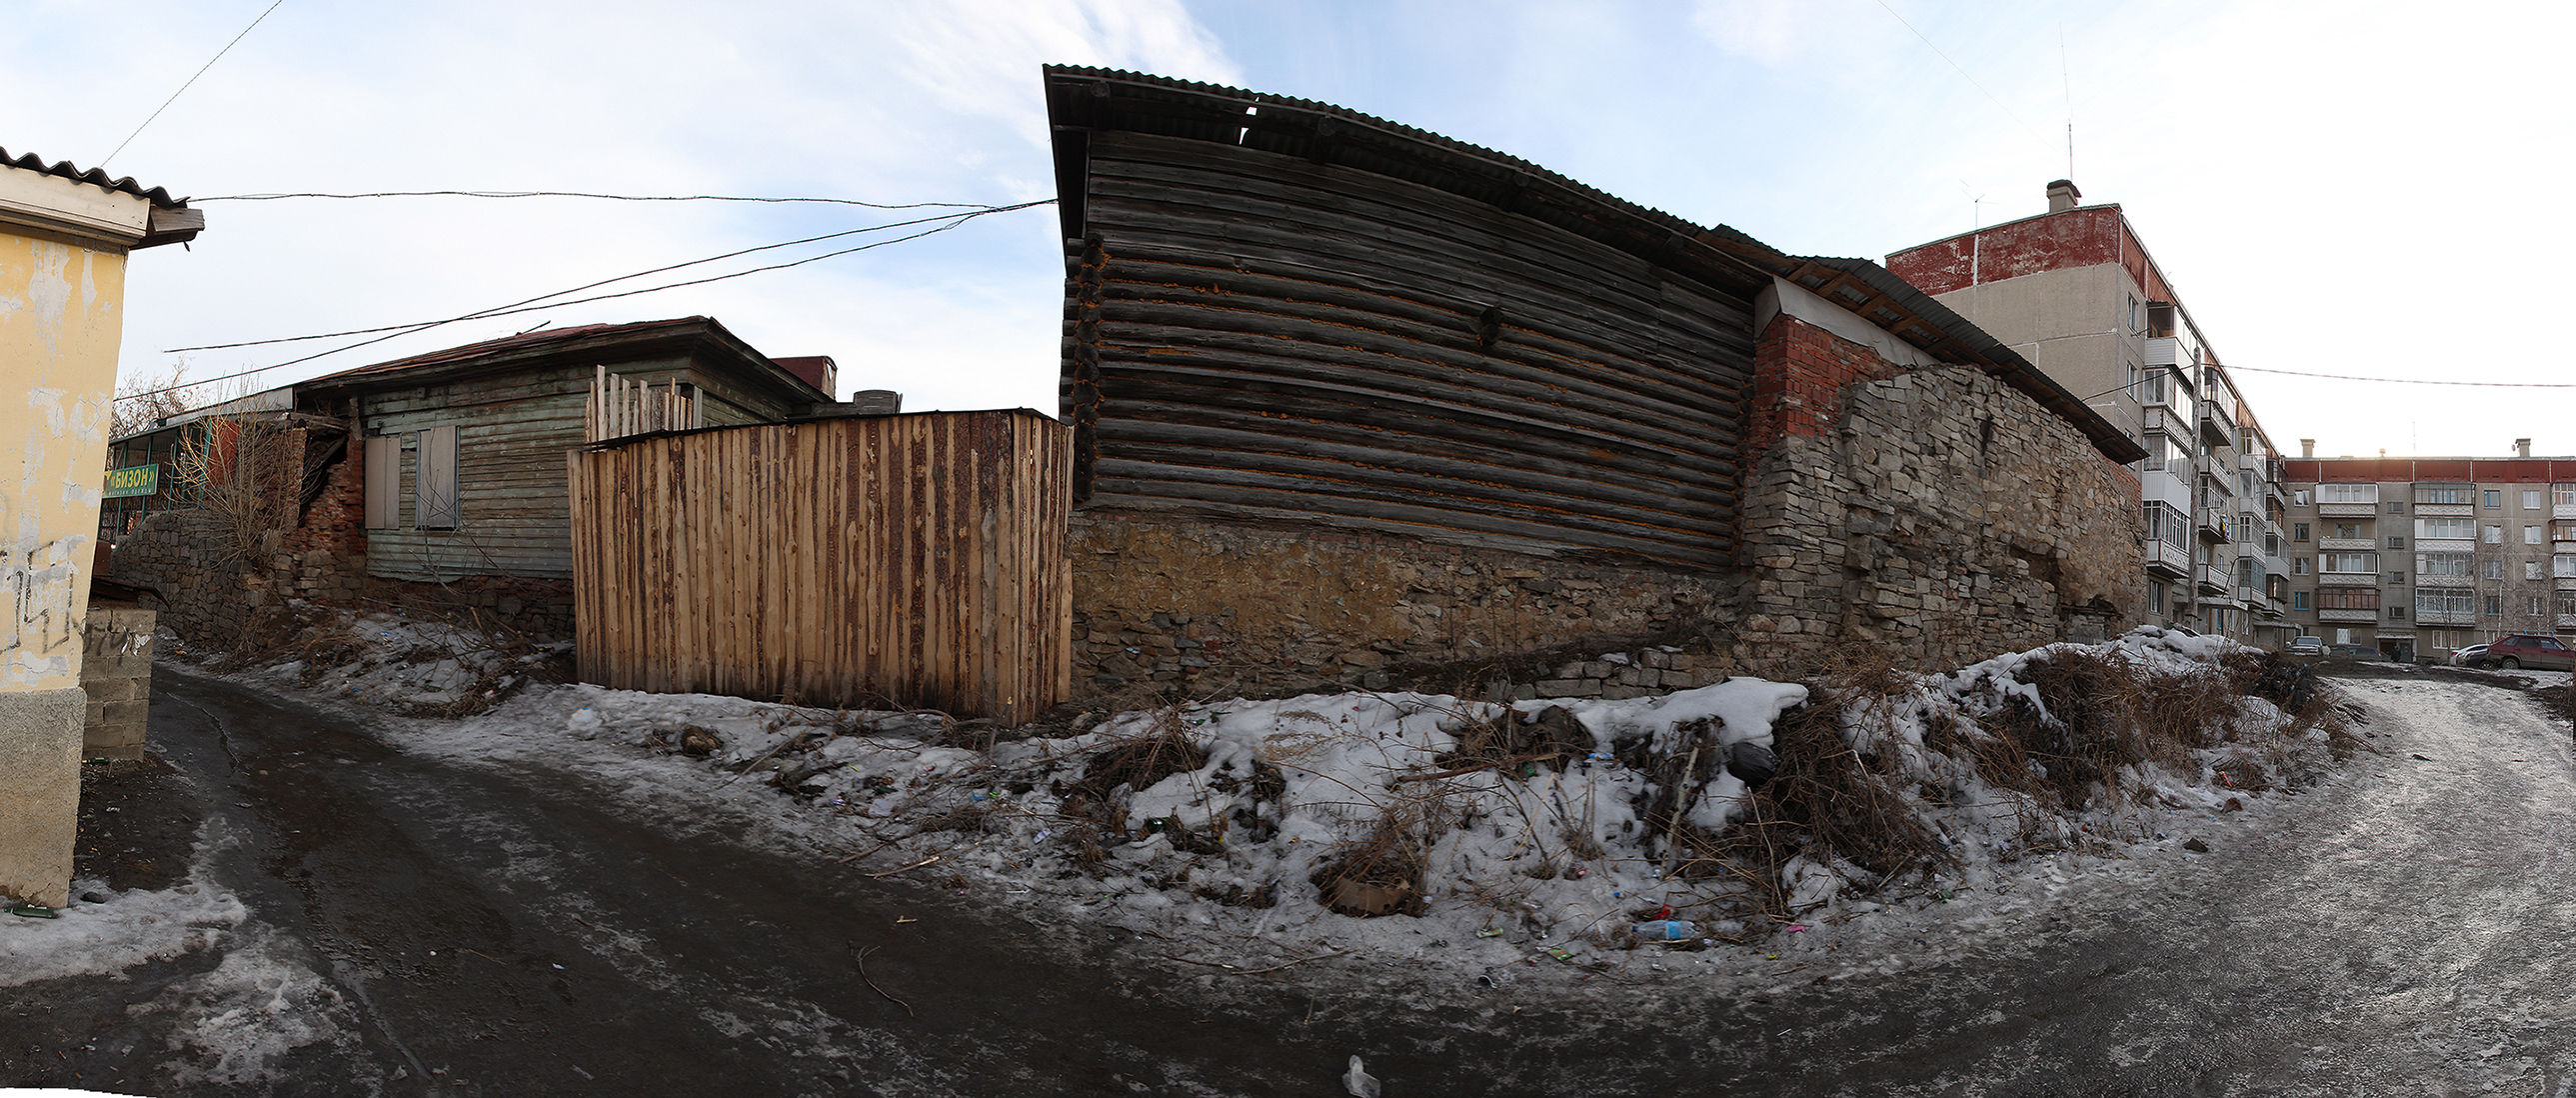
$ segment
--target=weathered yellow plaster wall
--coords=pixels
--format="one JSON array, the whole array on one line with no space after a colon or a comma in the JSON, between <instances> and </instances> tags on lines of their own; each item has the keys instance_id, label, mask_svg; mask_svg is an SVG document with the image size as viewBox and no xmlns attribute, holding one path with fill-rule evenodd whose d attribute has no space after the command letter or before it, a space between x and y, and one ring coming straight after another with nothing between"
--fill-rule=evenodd
<instances>
[{"instance_id":1,"label":"weathered yellow plaster wall","mask_svg":"<svg viewBox=\"0 0 2576 1098\"><path fill-rule=\"evenodd\" d=\"M50 234L0 229L0 374L0 459L14 460L14 468L0 467L0 595L6 595L11 624L0 643L0 692L78 687L82 621L103 476L106 436L121 337L125 258L122 250L89 246Z\"/></svg>"},{"instance_id":2,"label":"weathered yellow plaster wall","mask_svg":"<svg viewBox=\"0 0 2576 1098\"><path fill-rule=\"evenodd\" d=\"M67 905L74 857L85 695L81 688L85 612L121 331L126 254L121 243L68 236L12 221L29 203L0 201L0 614L8 620L0 628L0 897L54 907ZM61 199L61 180L46 177L31 188L18 172L1 169L0 199ZM116 211L118 195L79 195L82 205Z\"/></svg>"}]
</instances>

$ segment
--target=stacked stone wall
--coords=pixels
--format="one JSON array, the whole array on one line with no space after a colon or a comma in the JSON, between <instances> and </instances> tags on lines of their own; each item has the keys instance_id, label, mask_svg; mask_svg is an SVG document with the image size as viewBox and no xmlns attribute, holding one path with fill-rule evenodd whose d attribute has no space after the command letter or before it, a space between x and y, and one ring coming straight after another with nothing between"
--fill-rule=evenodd
<instances>
[{"instance_id":1,"label":"stacked stone wall","mask_svg":"<svg viewBox=\"0 0 2576 1098\"><path fill-rule=\"evenodd\" d=\"M155 590L163 597L162 623L190 644L231 647L263 611L295 602L358 610L397 610L414 616L443 618L469 625L501 625L540 643L570 639L574 624L570 581L480 575L442 583L396 581L367 575L363 463L346 454L329 466L322 491L255 570L229 564L221 540L226 535L209 512L186 508L155 513L117 546L109 577Z\"/></svg>"},{"instance_id":2,"label":"stacked stone wall","mask_svg":"<svg viewBox=\"0 0 2576 1098\"><path fill-rule=\"evenodd\" d=\"M1783 431L1762 461L1746 510L1746 544L1751 573L1731 654L1754 673L1785 674L1868 657L1915 669L1952 667L2054 641L2096 639L2136 621L2143 602L2135 480L2100 455L2080 431L1980 369L1942 366L1905 372L1855 370L1832 431ZM1794 347L1826 340L1845 343L1845 354L1871 354L1784 314L1764 341Z\"/></svg>"},{"instance_id":3,"label":"stacked stone wall","mask_svg":"<svg viewBox=\"0 0 2576 1098\"><path fill-rule=\"evenodd\" d=\"M146 747L156 615L154 610L93 604L86 612L81 687L88 700L82 755L86 758L141 759Z\"/></svg>"}]
</instances>

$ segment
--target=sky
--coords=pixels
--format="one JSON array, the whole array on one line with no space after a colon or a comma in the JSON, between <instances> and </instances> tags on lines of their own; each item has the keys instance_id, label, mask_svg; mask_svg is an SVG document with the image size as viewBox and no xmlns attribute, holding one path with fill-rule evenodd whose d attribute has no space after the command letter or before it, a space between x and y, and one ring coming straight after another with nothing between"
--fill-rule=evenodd
<instances>
[{"instance_id":1,"label":"sky","mask_svg":"<svg viewBox=\"0 0 2576 1098\"><path fill-rule=\"evenodd\" d=\"M2576 455L2576 390L2328 380L2272 371L2418 381L2576 385L2556 340L2555 261L2576 243L2560 174L2575 105L2556 76L2576 6L2504 3L2442 10L2402 4L1863 0L1572 2L1013 0L698 3L440 0L393 6L305 0L0 0L0 148L107 170L199 200L208 228L193 246L139 252L129 277L122 377L130 384L184 366L194 380L275 366L227 386L260 387L533 328L708 314L769 355L833 355L844 389L900 389L907 410L1053 406L1064 268L1051 206L984 215L932 235L736 279L456 323L352 348L370 336L171 353L177 349L450 319L670 264L939 213L840 205L440 197L247 201L225 195L544 189L653 197L701 194L1001 206L1053 198L1041 64L1119 67L1332 103L1512 154L1615 195L1705 225L1728 224L1789 253L1869 258L2045 209L2044 184L2072 175L2089 203L2119 202L2279 446L2314 437L2319 454L2500 455L2525 436L2539 454ZM569 296L582 297L798 260L946 222L766 251ZM2533 303L2526 317L2476 302Z\"/></svg>"}]
</instances>

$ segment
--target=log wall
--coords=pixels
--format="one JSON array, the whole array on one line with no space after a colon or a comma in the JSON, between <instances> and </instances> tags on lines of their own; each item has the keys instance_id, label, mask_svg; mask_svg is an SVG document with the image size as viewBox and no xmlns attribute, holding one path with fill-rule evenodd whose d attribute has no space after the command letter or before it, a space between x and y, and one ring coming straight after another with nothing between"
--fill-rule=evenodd
<instances>
[{"instance_id":1,"label":"log wall","mask_svg":"<svg viewBox=\"0 0 2576 1098\"><path fill-rule=\"evenodd\" d=\"M1543 220L1410 179L1229 143L1102 128L1087 134L1066 331L1064 412L1076 425L1076 492L1093 508L1200 515L1388 534L1535 554L1625 559L1707 571L1735 568L1745 400L1752 371L1751 300L1738 288L1717 286Z\"/></svg>"},{"instance_id":2,"label":"log wall","mask_svg":"<svg viewBox=\"0 0 2576 1098\"><path fill-rule=\"evenodd\" d=\"M1069 429L1034 412L928 413L735 428L604 443L569 455L578 664L583 680L626 689L715 693L823 704L919 707L1020 722L1055 704L1069 693L1071 586L1064 550L1069 504Z\"/></svg>"}]
</instances>

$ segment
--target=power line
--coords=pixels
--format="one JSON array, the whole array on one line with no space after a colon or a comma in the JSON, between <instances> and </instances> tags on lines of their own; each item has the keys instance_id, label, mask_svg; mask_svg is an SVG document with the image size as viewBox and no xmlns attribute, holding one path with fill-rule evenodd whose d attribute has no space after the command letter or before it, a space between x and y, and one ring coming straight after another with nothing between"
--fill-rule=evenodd
<instances>
[{"instance_id":1,"label":"power line","mask_svg":"<svg viewBox=\"0 0 2576 1098\"><path fill-rule=\"evenodd\" d=\"M1973 86L1983 93L2008 115L2037 137L2040 132L2015 112L1998 97L1984 86L1919 30L1907 21L1883 0L1878 0L1880 6L1946 62Z\"/></svg>"},{"instance_id":2,"label":"power line","mask_svg":"<svg viewBox=\"0 0 2576 1098\"><path fill-rule=\"evenodd\" d=\"M508 310L619 282L755 253L865 233L953 219L961 215L946 214L849 230L750 248L623 275L503 305L455 319L466 320L488 315L506 315L497 310ZM423 325L414 323L297 336L165 349L164 353L223 349L414 330ZM1028 203L1009 207L973 207L967 217L1019 209L1042 203Z\"/></svg>"},{"instance_id":3,"label":"power line","mask_svg":"<svg viewBox=\"0 0 2576 1098\"><path fill-rule=\"evenodd\" d=\"M2489 382L2370 377L2305 372L2249 367L2223 364L2218 367L2224 371L2244 371L2326 379L2404 384L2523 388L2576 388L2576 383L2527 383Z\"/></svg>"},{"instance_id":4,"label":"power line","mask_svg":"<svg viewBox=\"0 0 2576 1098\"><path fill-rule=\"evenodd\" d=\"M388 334L282 362L149 391L118 395L116 401L135 399L206 385L290 366L451 323L492 318L625 297L714 282L798 266L920 238L955 229L976 218L989 214L1009 212L1054 203L1051 199L1006 206L981 208L941 218L931 218L850 232L863 232L943 220L947 222L917 233L830 252L793 261L635 290L538 305L533 303L580 290L724 258L720 256L627 275L523 301L442 320L338 334L365 334L384 331ZM769 245L730 254L738 255L787 245ZM258 342L268 343L331 337L327 335ZM828 235L847 236L849 232Z\"/></svg>"},{"instance_id":5,"label":"power line","mask_svg":"<svg viewBox=\"0 0 2576 1098\"><path fill-rule=\"evenodd\" d=\"M356 199L447 196L495 199L554 197L586 198L636 202L667 202L706 201L760 203L807 203L848 205L879 209L949 208L972 209L989 208L972 203L927 202L888 204L846 199L811 197L772 197L705 195L644 196L587 192L474 190L427 190L415 191L339 193L308 192L251 194L192 198L190 202L239 201L269 201L293 199Z\"/></svg>"},{"instance_id":6,"label":"power line","mask_svg":"<svg viewBox=\"0 0 2576 1098\"><path fill-rule=\"evenodd\" d=\"M147 127L155 120L225 54L280 5L284 0L276 0L193 75L106 157L97 163L101 169Z\"/></svg>"}]
</instances>

